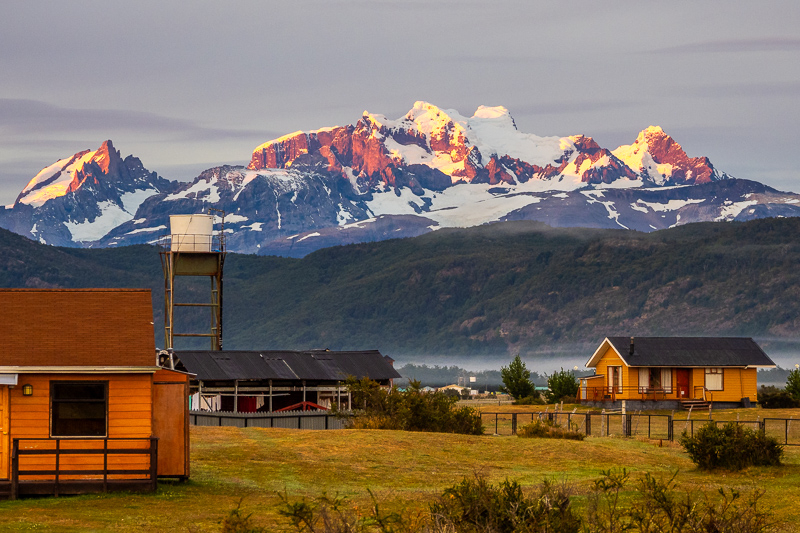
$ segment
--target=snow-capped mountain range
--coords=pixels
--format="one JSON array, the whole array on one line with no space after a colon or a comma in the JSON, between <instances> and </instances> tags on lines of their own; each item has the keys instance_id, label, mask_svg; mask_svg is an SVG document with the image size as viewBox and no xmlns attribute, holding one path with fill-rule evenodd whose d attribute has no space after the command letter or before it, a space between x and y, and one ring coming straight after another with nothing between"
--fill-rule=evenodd
<instances>
[{"instance_id":1,"label":"snow-capped mountain range","mask_svg":"<svg viewBox=\"0 0 800 533\"><path fill-rule=\"evenodd\" d=\"M26 186L13 204L0 211L0 226L48 244L75 246L113 246L149 242L167 232L169 215L204 212L211 207L224 210L228 249L235 252L302 256L320 247L417 235L444 227L464 227L505 220L540 220L551 225L622 228L651 231L696 221L743 220L773 216L800 216L800 195L778 191L754 181L736 179L718 170L704 157L689 158L680 145L656 125L641 131L633 143L609 151L587 136L545 137L519 132L509 111L502 107L480 107L470 118L420 101L404 116L395 120L366 112L355 124L289 134L255 147L249 166L223 166L207 169L190 183L169 181L148 170L132 155L123 160L108 140L97 151L83 151L44 168Z\"/></svg>"}]
</instances>

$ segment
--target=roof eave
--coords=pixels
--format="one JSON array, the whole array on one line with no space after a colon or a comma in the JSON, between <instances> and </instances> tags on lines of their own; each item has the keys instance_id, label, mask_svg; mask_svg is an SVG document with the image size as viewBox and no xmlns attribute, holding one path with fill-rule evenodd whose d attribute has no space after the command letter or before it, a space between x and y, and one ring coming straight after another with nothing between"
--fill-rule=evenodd
<instances>
[{"instance_id":1,"label":"roof eave","mask_svg":"<svg viewBox=\"0 0 800 533\"><path fill-rule=\"evenodd\" d=\"M595 368L597 364L607 350L602 350L606 344L613 350L626 366L630 366L619 351L613 344L607 336L598 348L590 358L585 365L585 367L590 368Z\"/></svg>"},{"instance_id":2,"label":"roof eave","mask_svg":"<svg viewBox=\"0 0 800 533\"><path fill-rule=\"evenodd\" d=\"M71 366L0 366L0 374L20 374L43 373L74 374L107 374L154 373L163 368L158 366L111 366L107 367Z\"/></svg>"}]
</instances>

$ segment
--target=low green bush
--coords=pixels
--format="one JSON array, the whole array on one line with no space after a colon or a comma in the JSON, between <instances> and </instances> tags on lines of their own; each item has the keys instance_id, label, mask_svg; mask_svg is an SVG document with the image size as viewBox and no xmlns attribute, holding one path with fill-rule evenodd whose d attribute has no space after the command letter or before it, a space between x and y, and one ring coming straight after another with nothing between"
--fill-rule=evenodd
<instances>
[{"instance_id":1,"label":"low green bush","mask_svg":"<svg viewBox=\"0 0 800 533\"><path fill-rule=\"evenodd\" d=\"M585 434L578 432L576 428L566 428L561 426L550 420L544 420L536 420L529 424L523 426L517 430L517 436L523 438L546 438L557 439L584 440Z\"/></svg>"},{"instance_id":2,"label":"low green bush","mask_svg":"<svg viewBox=\"0 0 800 533\"><path fill-rule=\"evenodd\" d=\"M779 409L800 407L800 402L785 390L777 389L775 386L769 387L762 386L760 391L758 393L758 402L762 408L769 409Z\"/></svg>"},{"instance_id":3,"label":"low green bush","mask_svg":"<svg viewBox=\"0 0 800 533\"><path fill-rule=\"evenodd\" d=\"M431 532L468 532L517 533L550 532L577 533L581 527L581 520L571 505L568 488L564 485L545 480L532 494L525 494L521 485L516 481L505 480L495 487L482 477L476 476L472 478L465 478L459 483L449 488L430 505Z\"/></svg>"},{"instance_id":4,"label":"low green bush","mask_svg":"<svg viewBox=\"0 0 800 533\"><path fill-rule=\"evenodd\" d=\"M692 437L685 430L679 441L694 463L701 469L710 470L717 468L723 468L731 470L740 470L749 466L766 466L779 465L783 452L783 446L774 438L766 435L760 431L755 431L733 422L726 423L721 427L711 422L699 428Z\"/></svg>"},{"instance_id":5,"label":"low green bush","mask_svg":"<svg viewBox=\"0 0 800 533\"><path fill-rule=\"evenodd\" d=\"M534 394L514 401L512 404L515 405L545 405L546 403L545 401L539 393L534 393Z\"/></svg>"},{"instance_id":6,"label":"low green bush","mask_svg":"<svg viewBox=\"0 0 800 533\"><path fill-rule=\"evenodd\" d=\"M356 429L383 429L437 432L482 435L484 431L480 413L471 407L457 407L458 396L447 395L443 392L422 392L419 381L411 380L405 390L383 388L377 383L367 378L360 380L351 377L345 382L351 394L354 409L353 414L345 414L349 419L349 427Z\"/></svg>"},{"instance_id":7,"label":"low green bush","mask_svg":"<svg viewBox=\"0 0 800 533\"><path fill-rule=\"evenodd\" d=\"M493 485L480 475L468 477L446 489L428 505L428 510L416 513L387 511L371 491L371 506L360 509L342 497L321 497L291 501L286 494L279 494L283 504L278 513L287 518L298 532L334 533L575 533L582 531L597 533L618 533L627 531L645 533L688 533L703 532L726 533L768 533L776 530L770 511L759 506L764 493L758 490L746 493L723 487L713 493L683 492L675 480L677 474L662 479L645 472L629 489L630 475L625 469L606 471L583 492L588 494L585 505L573 507L571 499L572 487L547 480L527 491L517 481L509 480ZM227 529L231 533L250 532L258 529ZM237 508L230 515L241 515Z\"/></svg>"}]
</instances>

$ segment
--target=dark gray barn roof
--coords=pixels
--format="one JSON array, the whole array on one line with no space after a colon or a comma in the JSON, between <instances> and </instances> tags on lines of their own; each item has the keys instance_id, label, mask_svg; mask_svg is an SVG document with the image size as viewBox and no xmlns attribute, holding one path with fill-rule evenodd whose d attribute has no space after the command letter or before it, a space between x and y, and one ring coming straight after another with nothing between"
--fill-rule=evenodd
<instances>
[{"instance_id":1,"label":"dark gray barn roof","mask_svg":"<svg viewBox=\"0 0 800 533\"><path fill-rule=\"evenodd\" d=\"M187 371L197 375L196 379L203 381L247 380L273 380L342 381L352 375L359 379L365 377L379 381L401 377L378 350L343 352L316 350L314 351L180 351L175 353Z\"/></svg>"},{"instance_id":2,"label":"dark gray barn roof","mask_svg":"<svg viewBox=\"0 0 800 533\"><path fill-rule=\"evenodd\" d=\"M728 337L633 337L634 353L630 354L631 337L608 337L609 341L629 367L654 366L720 367L775 366L773 362L752 338Z\"/></svg>"}]
</instances>

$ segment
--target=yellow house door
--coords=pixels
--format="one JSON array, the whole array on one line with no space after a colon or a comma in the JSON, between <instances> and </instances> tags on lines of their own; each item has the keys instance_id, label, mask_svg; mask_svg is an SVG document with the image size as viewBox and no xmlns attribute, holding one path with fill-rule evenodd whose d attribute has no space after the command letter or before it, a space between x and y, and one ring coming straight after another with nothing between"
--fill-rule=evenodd
<instances>
[{"instance_id":1,"label":"yellow house door","mask_svg":"<svg viewBox=\"0 0 800 533\"><path fill-rule=\"evenodd\" d=\"M0 479L9 479L10 436L9 435L9 414L8 410L9 396L9 389L7 385L0 385Z\"/></svg>"}]
</instances>

